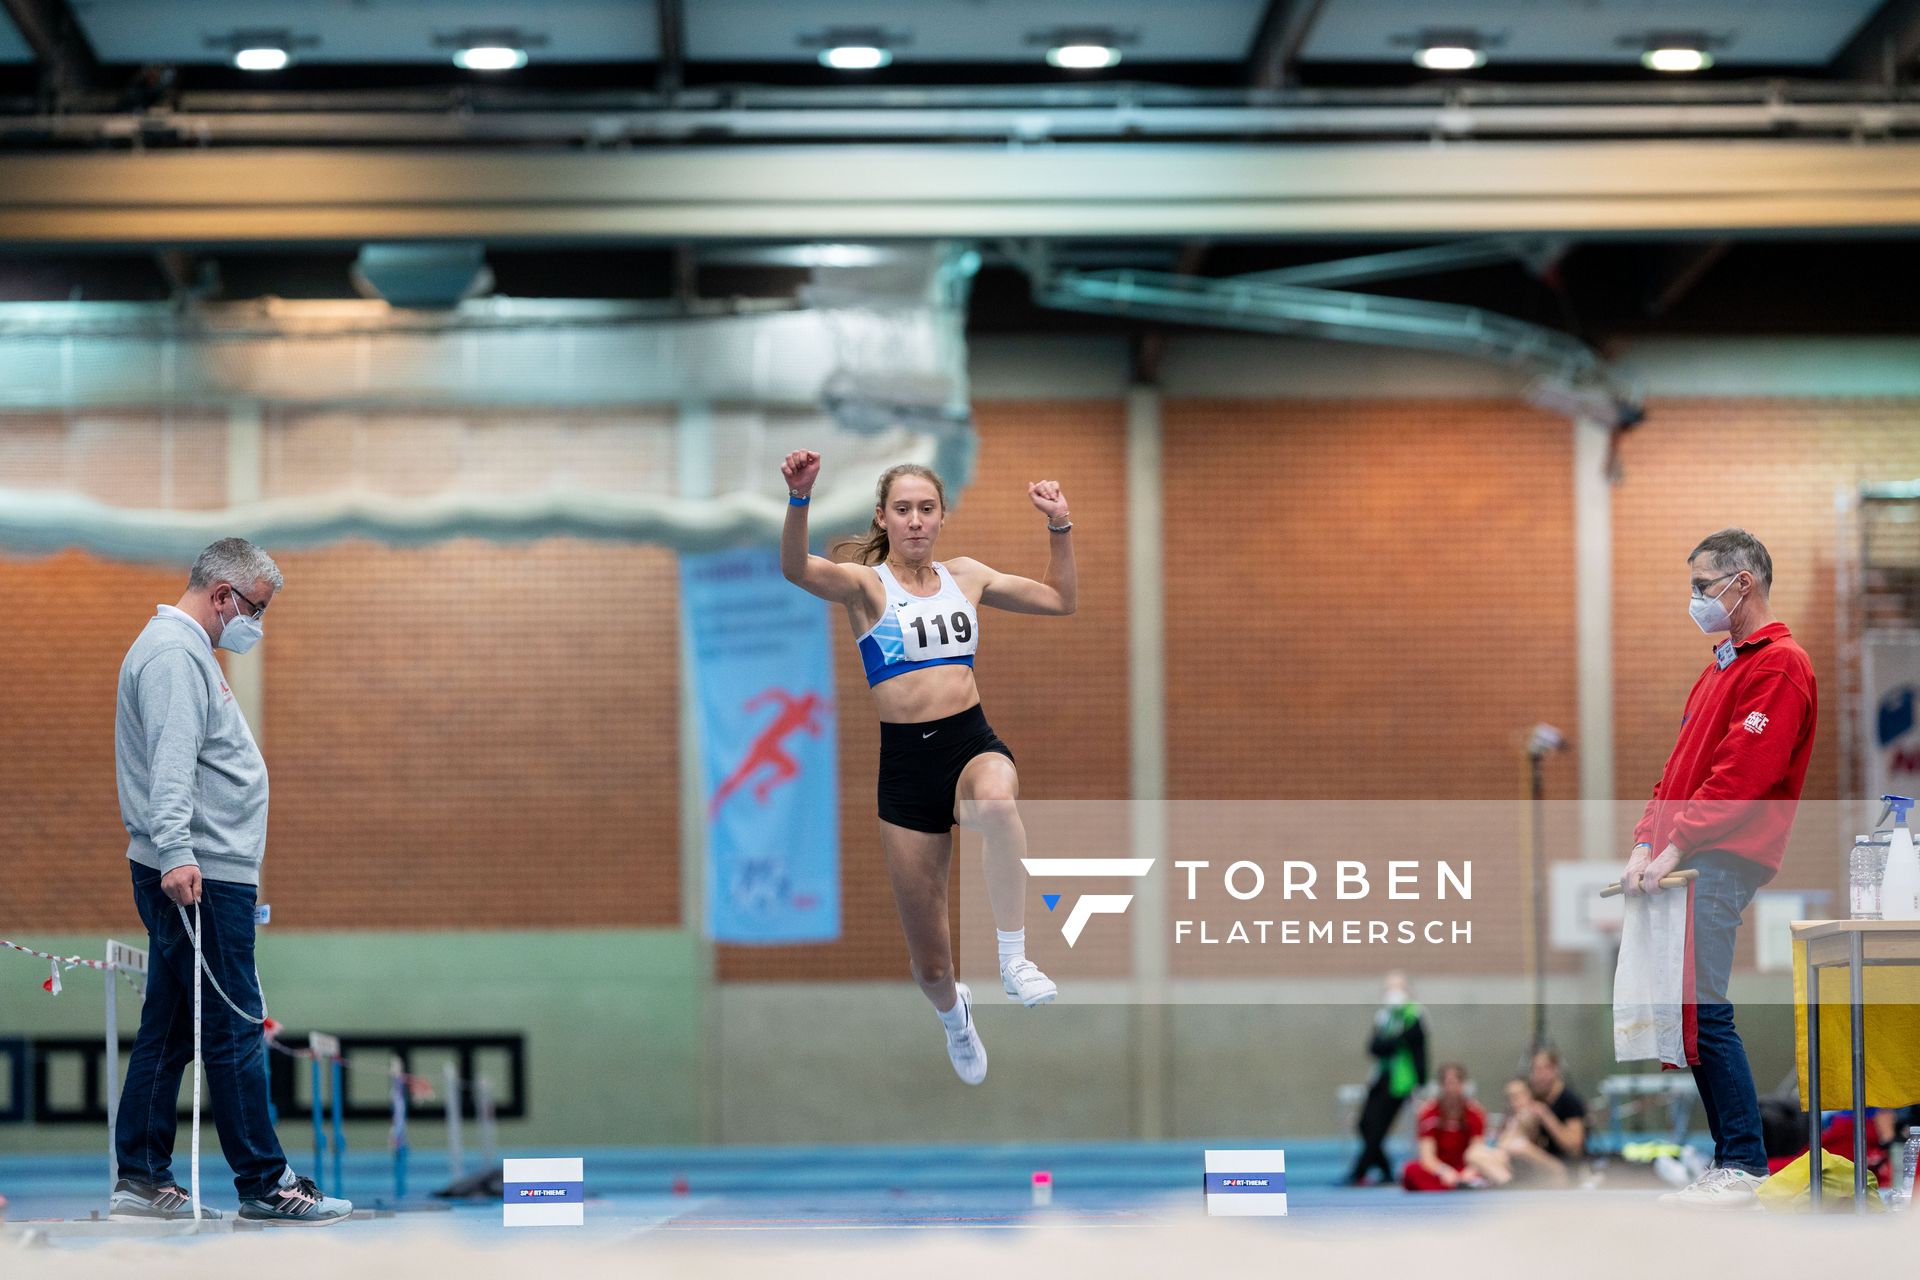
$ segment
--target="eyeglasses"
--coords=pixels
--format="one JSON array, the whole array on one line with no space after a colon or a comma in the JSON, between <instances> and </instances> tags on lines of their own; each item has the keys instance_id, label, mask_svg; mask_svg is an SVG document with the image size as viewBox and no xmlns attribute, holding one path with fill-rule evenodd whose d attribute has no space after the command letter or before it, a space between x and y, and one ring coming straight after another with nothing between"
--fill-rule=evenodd
<instances>
[{"instance_id":1,"label":"eyeglasses","mask_svg":"<svg viewBox=\"0 0 1920 1280\"><path fill-rule=\"evenodd\" d=\"M1738 575L1739 571L1734 572L1703 582L1693 582L1691 594L1693 599L1705 599L1705 590L1720 582L1724 581Z\"/></svg>"},{"instance_id":2,"label":"eyeglasses","mask_svg":"<svg viewBox=\"0 0 1920 1280\"><path fill-rule=\"evenodd\" d=\"M234 595L249 607L251 617L257 620L262 616L266 607L266 603L255 603L229 584Z\"/></svg>"}]
</instances>

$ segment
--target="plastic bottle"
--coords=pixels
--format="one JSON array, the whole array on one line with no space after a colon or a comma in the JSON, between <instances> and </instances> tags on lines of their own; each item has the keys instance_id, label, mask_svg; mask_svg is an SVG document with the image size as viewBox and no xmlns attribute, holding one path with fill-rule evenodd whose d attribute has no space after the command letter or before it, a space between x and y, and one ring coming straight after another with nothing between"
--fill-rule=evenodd
<instances>
[{"instance_id":1,"label":"plastic bottle","mask_svg":"<svg viewBox=\"0 0 1920 1280\"><path fill-rule=\"evenodd\" d=\"M1911 1208L1917 1168L1920 1168L1920 1127L1911 1132L1904 1149L1904 1158L1900 1172L1891 1190L1893 1194L1889 1197L1893 1207Z\"/></svg>"},{"instance_id":2,"label":"plastic bottle","mask_svg":"<svg viewBox=\"0 0 1920 1280\"><path fill-rule=\"evenodd\" d=\"M1909 797L1885 794L1882 798L1893 814L1893 825L1887 865L1881 888L1881 917L1887 920L1920 920L1920 853L1916 853L1912 835L1907 825L1907 813L1915 801Z\"/></svg>"},{"instance_id":3,"label":"plastic bottle","mask_svg":"<svg viewBox=\"0 0 1920 1280\"><path fill-rule=\"evenodd\" d=\"M1884 870L1877 859L1884 850L1876 849L1871 836L1863 834L1856 838L1849 859L1850 914L1852 919L1881 919L1880 898L1881 882Z\"/></svg>"}]
</instances>

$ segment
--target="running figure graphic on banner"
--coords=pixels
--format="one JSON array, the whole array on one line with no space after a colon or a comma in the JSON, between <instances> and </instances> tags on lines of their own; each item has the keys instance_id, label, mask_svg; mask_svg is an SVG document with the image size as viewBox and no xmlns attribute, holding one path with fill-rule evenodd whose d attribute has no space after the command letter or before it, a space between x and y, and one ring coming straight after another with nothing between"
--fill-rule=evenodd
<instances>
[{"instance_id":1,"label":"running figure graphic on banner","mask_svg":"<svg viewBox=\"0 0 1920 1280\"><path fill-rule=\"evenodd\" d=\"M1054 480L1031 482L1027 495L1046 522L1049 562L1042 581L1002 573L974 559L934 560L934 545L947 514L943 483L932 470L912 463L895 466L881 475L868 534L839 544L851 564L809 554L807 507L822 464L817 451L790 452L781 468L791 497L781 544L781 569L787 580L846 609L882 725L877 811L885 857L916 980L941 1017L954 1070L966 1084L979 1084L987 1073L987 1055L972 1018L970 989L955 980L947 892L955 823L982 832L987 886L997 931L1003 988L1007 997L1030 1007L1055 1000L1058 988L1025 956L1026 836L1017 808L1018 778L1012 754L983 716L973 672L982 606L1029 614L1065 616L1076 609L1077 585L1067 500Z\"/></svg>"},{"instance_id":2,"label":"running figure graphic on banner","mask_svg":"<svg viewBox=\"0 0 1920 1280\"><path fill-rule=\"evenodd\" d=\"M777 705L779 709L773 720L755 736L744 759L714 791L709 808L710 817L718 814L725 802L761 769L771 770L752 787L755 799L763 805L775 788L796 778L800 772L799 765L783 745L784 739L800 731L818 737L825 723L823 713L830 711L830 705L818 693L810 692L798 698L785 689L771 688L745 703L745 710L751 714L768 705Z\"/></svg>"}]
</instances>

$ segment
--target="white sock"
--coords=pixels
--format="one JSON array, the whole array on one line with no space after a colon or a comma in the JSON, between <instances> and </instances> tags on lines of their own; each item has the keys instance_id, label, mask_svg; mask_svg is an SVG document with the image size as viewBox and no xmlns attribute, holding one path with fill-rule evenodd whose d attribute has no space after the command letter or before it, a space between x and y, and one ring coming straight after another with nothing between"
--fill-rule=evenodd
<instances>
[{"instance_id":1,"label":"white sock","mask_svg":"<svg viewBox=\"0 0 1920 1280\"><path fill-rule=\"evenodd\" d=\"M1014 931L1004 931L996 929L1000 965L1004 970L1010 962L1024 957L1025 927Z\"/></svg>"},{"instance_id":2,"label":"white sock","mask_svg":"<svg viewBox=\"0 0 1920 1280\"><path fill-rule=\"evenodd\" d=\"M967 1018L966 1002L956 993L956 999L952 1008L946 1011L936 1011L943 1025L950 1031L960 1031L965 1027Z\"/></svg>"}]
</instances>

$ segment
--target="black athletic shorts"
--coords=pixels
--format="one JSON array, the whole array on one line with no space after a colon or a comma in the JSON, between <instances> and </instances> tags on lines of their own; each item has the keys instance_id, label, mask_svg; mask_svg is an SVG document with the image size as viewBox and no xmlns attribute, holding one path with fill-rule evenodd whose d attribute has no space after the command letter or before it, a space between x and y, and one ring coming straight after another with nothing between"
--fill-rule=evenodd
<instances>
[{"instance_id":1,"label":"black athletic shorts","mask_svg":"<svg viewBox=\"0 0 1920 1280\"><path fill-rule=\"evenodd\" d=\"M881 744L878 786L878 817L887 822L917 831L945 834L953 827L958 781L966 765L978 755L994 751L1012 760L1014 754L990 727L978 703L966 710L941 719L917 723L881 723Z\"/></svg>"}]
</instances>

